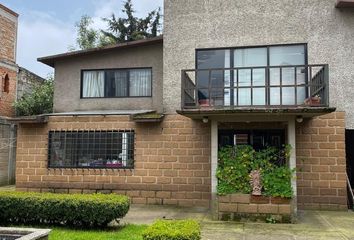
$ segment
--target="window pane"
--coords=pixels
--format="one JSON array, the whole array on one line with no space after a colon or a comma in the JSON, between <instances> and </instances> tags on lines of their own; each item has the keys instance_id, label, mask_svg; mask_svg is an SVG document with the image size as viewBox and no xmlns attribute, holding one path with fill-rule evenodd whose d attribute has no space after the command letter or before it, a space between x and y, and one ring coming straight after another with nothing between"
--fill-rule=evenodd
<instances>
[{"instance_id":1,"label":"window pane","mask_svg":"<svg viewBox=\"0 0 354 240\"><path fill-rule=\"evenodd\" d=\"M269 52L270 66L291 65L304 65L305 63L305 49L304 45L295 45L293 46L277 46L271 47L269 48Z\"/></svg>"},{"instance_id":2,"label":"window pane","mask_svg":"<svg viewBox=\"0 0 354 240\"><path fill-rule=\"evenodd\" d=\"M238 85L241 86L251 86L251 69L240 69L238 72Z\"/></svg>"},{"instance_id":3,"label":"window pane","mask_svg":"<svg viewBox=\"0 0 354 240\"><path fill-rule=\"evenodd\" d=\"M269 71L269 77L270 85L280 85L280 68L270 68Z\"/></svg>"},{"instance_id":4,"label":"window pane","mask_svg":"<svg viewBox=\"0 0 354 240\"><path fill-rule=\"evenodd\" d=\"M270 101L270 105L280 105L280 88L278 87L271 87L270 90L270 97L269 95Z\"/></svg>"},{"instance_id":5,"label":"window pane","mask_svg":"<svg viewBox=\"0 0 354 240\"><path fill-rule=\"evenodd\" d=\"M104 71L84 71L83 73L83 77L82 96L85 97L104 97Z\"/></svg>"},{"instance_id":6,"label":"window pane","mask_svg":"<svg viewBox=\"0 0 354 240\"><path fill-rule=\"evenodd\" d=\"M234 52L234 67L247 67L262 66L266 66L267 64L267 49L265 48L247 48L243 49L236 49Z\"/></svg>"},{"instance_id":7,"label":"window pane","mask_svg":"<svg viewBox=\"0 0 354 240\"><path fill-rule=\"evenodd\" d=\"M197 51L197 70L204 69L230 68L230 50L225 50L203 50ZM230 86L230 71L225 71L219 70L221 71L212 71L211 74L212 79L211 84L219 86ZM199 87L204 87L208 86L209 82L209 71L198 71L197 79Z\"/></svg>"},{"instance_id":8,"label":"window pane","mask_svg":"<svg viewBox=\"0 0 354 240\"><path fill-rule=\"evenodd\" d=\"M238 99L239 101L239 106L246 106L251 105L251 89L249 88L240 88L239 91Z\"/></svg>"},{"instance_id":9,"label":"window pane","mask_svg":"<svg viewBox=\"0 0 354 240\"><path fill-rule=\"evenodd\" d=\"M282 105L294 105L295 103L295 88L293 87L283 87L282 90Z\"/></svg>"},{"instance_id":10,"label":"window pane","mask_svg":"<svg viewBox=\"0 0 354 240\"><path fill-rule=\"evenodd\" d=\"M197 69L204 69L223 68L230 68L230 50L226 50L220 49L222 50L201 50L197 51Z\"/></svg>"},{"instance_id":11,"label":"window pane","mask_svg":"<svg viewBox=\"0 0 354 240\"><path fill-rule=\"evenodd\" d=\"M128 71L124 70L115 70L111 71L107 71L106 92L108 92L109 93L105 96L112 97L127 97L128 95Z\"/></svg>"},{"instance_id":12,"label":"window pane","mask_svg":"<svg viewBox=\"0 0 354 240\"><path fill-rule=\"evenodd\" d=\"M130 79L130 86L129 90L130 92L130 96L151 96L151 70L149 69L134 69L136 70L131 70L129 71Z\"/></svg>"},{"instance_id":13,"label":"window pane","mask_svg":"<svg viewBox=\"0 0 354 240\"><path fill-rule=\"evenodd\" d=\"M49 134L49 167L78 168L112 168L133 167L134 147L134 132L128 131L119 132L117 131L62 131L58 132L52 131Z\"/></svg>"},{"instance_id":14,"label":"window pane","mask_svg":"<svg viewBox=\"0 0 354 240\"><path fill-rule=\"evenodd\" d=\"M265 88L254 88L253 91L253 105L265 105Z\"/></svg>"},{"instance_id":15,"label":"window pane","mask_svg":"<svg viewBox=\"0 0 354 240\"><path fill-rule=\"evenodd\" d=\"M262 69L253 69L253 86L265 86L265 69L261 68Z\"/></svg>"}]
</instances>

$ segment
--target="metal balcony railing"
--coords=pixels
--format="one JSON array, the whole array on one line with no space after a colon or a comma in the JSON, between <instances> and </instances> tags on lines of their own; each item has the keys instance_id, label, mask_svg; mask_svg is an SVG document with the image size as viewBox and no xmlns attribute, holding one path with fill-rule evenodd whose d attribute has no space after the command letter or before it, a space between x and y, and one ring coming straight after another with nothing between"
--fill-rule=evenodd
<instances>
[{"instance_id":1,"label":"metal balcony railing","mask_svg":"<svg viewBox=\"0 0 354 240\"><path fill-rule=\"evenodd\" d=\"M301 65L248 67L182 70L182 109L217 108L276 108L299 107L328 107L329 103L328 95L328 65Z\"/></svg>"}]
</instances>

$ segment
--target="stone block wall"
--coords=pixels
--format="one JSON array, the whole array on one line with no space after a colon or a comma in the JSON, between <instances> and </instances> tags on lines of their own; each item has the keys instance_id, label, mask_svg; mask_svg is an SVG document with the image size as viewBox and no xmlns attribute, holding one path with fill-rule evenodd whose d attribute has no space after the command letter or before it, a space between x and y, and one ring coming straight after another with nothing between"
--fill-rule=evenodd
<instances>
[{"instance_id":1,"label":"stone block wall","mask_svg":"<svg viewBox=\"0 0 354 240\"><path fill-rule=\"evenodd\" d=\"M190 206L209 207L211 195L210 154L210 126L199 121L194 121L178 115L167 115L162 123L137 123L130 121L129 116L111 116L73 117L50 117L48 124L21 124L18 129L16 184L17 190L26 191L49 191L70 193L111 192L125 194L131 197L133 203L144 204L169 204L183 206ZM47 169L48 141L48 130L99 130L122 129L135 129L135 166L133 170L75 169Z\"/></svg>"},{"instance_id":2,"label":"stone block wall","mask_svg":"<svg viewBox=\"0 0 354 240\"><path fill-rule=\"evenodd\" d=\"M275 198L263 196L253 196L249 194L230 194L223 196L218 196L218 212L220 220L240 220L244 217L259 218L265 220L267 217L272 216L276 219L281 222L290 222L291 220L292 211L291 200L282 198Z\"/></svg>"},{"instance_id":3,"label":"stone block wall","mask_svg":"<svg viewBox=\"0 0 354 240\"><path fill-rule=\"evenodd\" d=\"M24 68L20 67L19 70L18 74L17 87L17 99L20 99L23 95L31 93L35 87L40 85L46 80L28 70Z\"/></svg>"},{"instance_id":4,"label":"stone block wall","mask_svg":"<svg viewBox=\"0 0 354 240\"><path fill-rule=\"evenodd\" d=\"M303 123L298 123L296 127L296 143L297 165L298 170L297 177L298 207L301 209L347 209L346 165L345 150L345 112L336 112L311 119L305 119Z\"/></svg>"}]
</instances>

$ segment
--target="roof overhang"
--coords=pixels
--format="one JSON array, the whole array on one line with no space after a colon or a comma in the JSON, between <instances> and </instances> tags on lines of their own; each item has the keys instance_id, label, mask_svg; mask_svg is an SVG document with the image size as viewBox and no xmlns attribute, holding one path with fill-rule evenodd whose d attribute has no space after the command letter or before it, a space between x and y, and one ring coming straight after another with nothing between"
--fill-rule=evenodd
<instances>
[{"instance_id":1,"label":"roof overhang","mask_svg":"<svg viewBox=\"0 0 354 240\"><path fill-rule=\"evenodd\" d=\"M337 0L336 4L336 8L354 8L354 0Z\"/></svg>"},{"instance_id":2,"label":"roof overhang","mask_svg":"<svg viewBox=\"0 0 354 240\"><path fill-rule=\"evenodd\" d=\"M64 60L75 57L91 55L92 54L105 52L115 50L131 48L138 47L153 45L163 43L163 35L153 38L146 39L134 41L123 43L116 44L103 47L84 50L75 51L44 57L43 57L37 59L38 61L47 65L53 67L55 66L55 62L62 60Z\"/></svg>"},{"instance_id":3,"label":"roof overhang","mask_svg":"<svg viewBox=\"0 0 354 240\"><path fill-rule=\"evenodd\" d=\"M117 116L121 115L130 116L131 120L137 122L162 122L164 115L156 113L156 111L152 110L98 110L96 111L80 111L70 112L54 113L46 114L31 116L25 116L9 118L1 118L5 121L20 124L48 123L50 117L70 117L91 116L110 116L114 115Z\"/></svg>"},{"instance_id":4,"label":"roof overhang","mask_svg":"<svg viewBox=\"0 0 354 240\"><path fill-rule=\"evenodd\" d=\"M201 119L205 117L240 117L246 117L250 116L254 117L259 116L259 117L280 116L301 116L304 118L309 118L313 117L327 114L335 111L337 108L325 107L295 107L293 108L233 108L222 108L218 109L212 108L190 109L178 110L177 113L190 118L195 119Z\"/></svg>"}]
</instances>

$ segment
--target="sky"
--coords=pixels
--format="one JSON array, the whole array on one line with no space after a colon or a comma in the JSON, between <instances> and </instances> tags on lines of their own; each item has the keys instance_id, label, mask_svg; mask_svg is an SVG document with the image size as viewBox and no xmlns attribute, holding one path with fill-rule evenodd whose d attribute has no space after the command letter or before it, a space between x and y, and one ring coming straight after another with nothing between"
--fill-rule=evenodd
<instances>
[{"instance_id":1,"label":"sky","mask_svg":"<svg viewBox=\"0 0 354 240\"><path fill-rule=\"evenodd\" d=\"M17 63L21 66L43 77L46 77L55 70L41 63L37 62L37 58L66 52L70 46L75 46L76 34L75 23L79 21L82 15L88 15L92 17L94 21L93 27L97 29L106 29L106 25L102 18L108 17L113 13L122 17L121 9L123 5L123 0L0 0L0 3L11 9L19 14L18 38L17 49ZM163 8L163 0L133 0L133 5L136 11L137 17L143 17L147 13L160 7Z\"/></svg>"}]
</instances>

